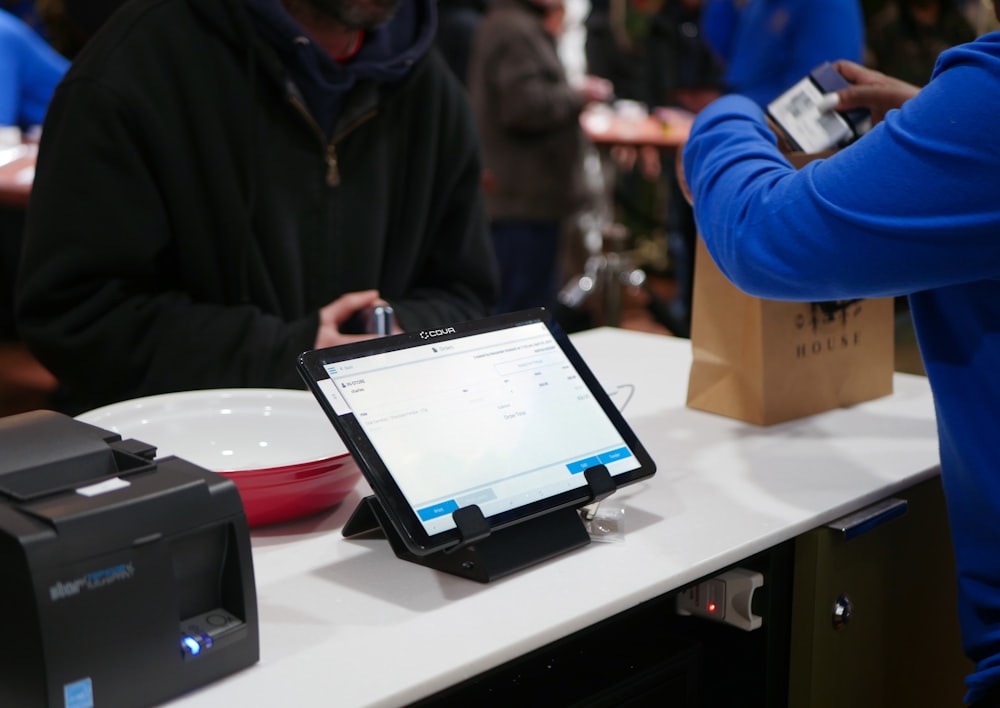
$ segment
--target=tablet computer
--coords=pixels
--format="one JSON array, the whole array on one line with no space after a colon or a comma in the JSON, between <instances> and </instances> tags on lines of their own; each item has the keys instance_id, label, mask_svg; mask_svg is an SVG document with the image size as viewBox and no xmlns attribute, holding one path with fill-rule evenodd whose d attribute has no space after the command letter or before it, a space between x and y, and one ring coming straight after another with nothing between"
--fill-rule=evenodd
<instances>
[{"instance_id":1,"label":"tablet computer","mask_svg":"<svg viewBox=\"0 0 1000 708\"><path fill-rule=\"evenodd\" d=\"M299 356L298 369L358 464L399 535L413 554L424 555L453 547L462 540L452 515L459 508L477 504L492 531L568 506L583 506L591 500L585 470L603 464L617 487L654 475L655 464L563 331L543 308L305 352Z\"/></svg>"}]
</instances>

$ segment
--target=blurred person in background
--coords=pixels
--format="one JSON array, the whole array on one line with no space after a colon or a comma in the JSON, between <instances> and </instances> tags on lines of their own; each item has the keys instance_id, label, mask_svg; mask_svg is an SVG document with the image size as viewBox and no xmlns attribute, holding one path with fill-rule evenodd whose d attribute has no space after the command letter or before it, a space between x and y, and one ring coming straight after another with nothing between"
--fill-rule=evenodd
<instances>
[{"instance_id":1,"label":"blurred person in background","mask_svg":"<svg viewBox=\"0 0 1000 708\"><path fill-rule=\"evenodd\" d=\"M970 23L977 35L983 34L1000 29L1000 21L996 17L993 11L992 0L955 0L960 10Z\"/></svg>"},{"instance_id":2,"label":"blurred person in background","mask_svg":"<svg viewBox=\"0 0 1000 708\"><path fill-rule=\"evenodd\" d=\"M997 468L1000 411L1000 203L997 199L997 166L1000 162L1000 32L943 52L928 84L923 89L848 61L834 64L853 86L839 92L838 110L868 107L876 125L852 145L796 170L781 152L760 106L741 96L724 96L697 117L684 151L683 163L699 226L712 257L729 280L750 294L765 298L812 301L908 295L918 342L935 401L943 483L958 574L958 610L964 648L976 669L967 679L967 702L979 708L1000 707L1000 475Z\"/></svg>"},{"instance_id":3,"label":"blurred person in background","mask_svg":"<svg viewBox=\"0 0 1000 708\"><path fill-rule=\"evenodd\" d=\"M46 28L51 44L66 57L73 59L82 49L87 42L114 11L127 0L37 0L36 5Z\"/></svg>"},{"instance_id":4,"label":"blurred person in background","mask_svg":"<svg viewBox=\"0 0 1000 708\"><path fill-rule=\"evenodd\" d=\"M864 21L858 0L705 0L702 15L702 34L725 66L724 83L726 92L745 95L763 106L769 103L823 62L843 58L862 63L864 44Z\"/></svg>"},{"instance_id":5,"label":"blurred person in background","mask_svg":"<svg viewBox=\"0 0 1000 708\"><path fill-rule=\"evenodd\" d=\"M21 20L30 27L43 38L47 38L47 29L36 3L34 0L0 0L0 9L7 12Z\"/></svg>"},{"instance_id":6,"label":"blurred person in background","mask_svg":"<svg viewBox=\"0 0 1000 708\"><path fill-rule=\"evenodd\" d=\"M20 19L4 10L0 10L0 149L19 146L25 140L34 141L44 121L53 92L69 66L69 61L53 49L43 38ZM18 340L13 309L13 286L17 262L20 257L24 224L24 208L0 205L0 343Z\"/></svg>"},{"instance_id":7,"label":"blurred person in background","mask_svg":"<svg viewBox=\"0 0 1000 708\"><path fill-rule=\"evenodd\" d=\"M666 105L677 106L696 113L720 95L723 86L722 79L724 68L719 59L707 43L701 32L701 15L705 0L668 0L666 9L668 40L666 44L669 48L665 59L667 82L666 87Z\"/></svg>"},{"instance_id":8,"label":"blurred person in background","mask_svg":"<svg viewBox=\"0 0 1000 708\"><path fill-rule=\"evenodd\" d=\"M472 44L477 30L489 6L489 0L438 0L438 28L436 38L436 45L457 78L465 85Z\"/></svg>"},{"instance_id":9,"label":"blurred person in background","mask_svg":"<svg viewBox=\"0 0 1000 708\"><path fill-rule=\"evenodd\" d=\"M42 125L53 93L69 66L69 61L53 49L44 39L18 18L0 9L0 126L15 126L24 131Z\"/></svg>"},{"instance_id":10,"label":"blurred person in background","mask_svg":"<svg viewBox=\"0 0 1000 708\"><path fill-rule=\"evenodd\" d=\"M585 204L582 163L584 138L578 119L586 102L609 97L610 83L587 76L581 89L570 85L555 44L563 28L564 12L562 0L494 0L476 35L468 72L468 87L482 137L484 166L483 186L501 277L501 294L495 312L507 312L537 306L554 307L559 286L559 259L564 222Z\"/></svg>"},{"instance_id":11,"label":"blurred person in background","mask_svg":"<svg viewBox=\"0 0 1000 708\"><path fill-rule=\"evenodd\" d=\"M889 0L885 6L868 21L866 65L888 75L918 86L923 86L928 82L938 57L945 49L974 40L976 36L974 29L953 0Z\"/></svg>"},{"instance_id":12,"label":"blurred person in background","mask_svg":"<svg viewBox=\"0 0 1000 708\"><path fill-rule=\"evenodd\" d=\"M669 58L672 38L666 13L668 0L594 0L584 24L586 32L585 53L588 73L608 79L613 84L616 98L638 101L650 107L665 104L668 89Z\"/></svg>"},{"instance_id":13,"label":"blurred person in background","mask_svg":"<svg viewBox=\"0 0 1000 708\"><path fill-rule=\"evenodd\" d=\"M594 0L585 23L586 33L585 52L588 72L611 81L616 98L638 101L651 108L658 106L678 106L691 110L697 110L718 95L722 69L717 58L702 38L699 25L703 0Z\"/></svg>"},{"instance_id":14,"label":"blurred person in background","mask_svg":"<svg viewBox=\"0 0 1000 708\"><path fill-rule=\"evenodd\" d=\"M497 278L480 189L481 168L474 119L463 90L432 46L436 30L433 0L131 0L109 18L87 44L55 94L42 138L17 286L18 328L30 350L60 381L56 405L70 414L125 399L173 391L226 387L302 388L295 364L299 352L365 338L356 317L382 298L392 305L401 329L431 328L486 315L495 299Z\"/></svg>"},{"instance_id":15,"label":"blurred person in background","mask_svg":"<svg viewBox=\"0 0 1000 708\"><path fill-rule=\"evenodd\" d=\"M677 107L696 112L721 94L722 64L701 35L700 22L703 0L599 0L593 3L585 25L587 30L586 53L589 71L612 82L616 98L636 101L651 109L661 106ZM658 229L666 232L666 263L677 285L676 294L664 308L658 309L658 319L676 335L687 336L689 332L691 291L695 237L693 217L689 206L680 195L672 170L663 170L661 152L657 147L643 146L637 149L618 147L612 152L619 166L615 194L621 218L636 236Z\"/></svg>"}]
</instances>

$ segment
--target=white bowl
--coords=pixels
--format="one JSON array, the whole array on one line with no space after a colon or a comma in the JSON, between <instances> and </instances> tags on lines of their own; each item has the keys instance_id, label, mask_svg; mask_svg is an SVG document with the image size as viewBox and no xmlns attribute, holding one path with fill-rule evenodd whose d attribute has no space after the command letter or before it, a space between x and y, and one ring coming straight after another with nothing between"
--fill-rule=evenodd
<instances>
[{"instance_id":1,"label":"white bowl","mask_svg":"<svg viewBox=\"0 0 1000 708\"><path fill-rule=\"evenodd\" d=\"M173 455L232 479L240 493L250 527L292 519L322 511L340 502L353 488L362 474L314 397L309 392L278 389L218 389L164 394L116 403L78 415L76 419L155 446L158 458Z\"/></svg>"},{"instance_id":2,"label":"white bowl","mask_svg":"<svg viewBox=\"0 0 1000 708\"><path fill-rule=\"evenodd\" d=\"M158 457L174 455L216 472L272 468L298 464L348 454L345 446L313 395L305 391L277 389L215 389L164 394L124 401L83 413L76 419L156 446Z\"/></svg>"}]
</instances>

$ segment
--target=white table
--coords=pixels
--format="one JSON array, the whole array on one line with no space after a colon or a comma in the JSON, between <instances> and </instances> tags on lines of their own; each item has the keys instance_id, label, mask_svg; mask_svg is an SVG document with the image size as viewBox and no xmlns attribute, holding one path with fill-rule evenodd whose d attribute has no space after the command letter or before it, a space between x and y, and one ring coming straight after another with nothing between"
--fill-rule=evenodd
<instances>
[{"instance_id":1,"label":"white table","mask_svg":"<svg viewBox=\"0 0 1000 708\"><path fill-rule=\"evenodd\" d=\"M680 587L937 474L938 450L931 393L925 378L898 373L892 397L764 429L684 407L691 353L689 340L604 328L573 335L573 341L607 389L630 383L636 388L624 414L659 466L653 479L621 490L611 498L626 509L626 541L594 544L489 584L479 584L396 559L385 540L348 541L339 531L368 487L363 485L330 514L252 533L261 631L261 661L256 665L175 701L176 706L397 706L434 693L636 605Z\"/></svg>"}]
</instances>

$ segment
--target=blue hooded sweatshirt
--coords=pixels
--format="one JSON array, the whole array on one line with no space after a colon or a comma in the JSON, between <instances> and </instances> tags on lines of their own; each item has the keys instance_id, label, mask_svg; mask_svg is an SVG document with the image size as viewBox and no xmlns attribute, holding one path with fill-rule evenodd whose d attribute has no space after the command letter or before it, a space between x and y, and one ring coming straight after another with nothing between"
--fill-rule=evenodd
<instances>
[{"instance_id":1,"label":"blue hooded sweatshirt","mask_svg":"<svg viewBox=\"0 0 1000 708\"><path fill-rule=\"evenodd\" d=\"M861 62L864 45L864 25L859 3L855 0L750 0L740 3L735 0L707 0L702 15L702 33L707 42L725 64L724 82L729 91L748 96L762 105L767 104L823 62L845 59Z\"/></svg>"},{"instance_id":2,"label":"blue hooded sweatshirt","mask_svg":"<svg viewBox=\"0 0 1000 708\"><path fill-rule=\"evenodd\" d=\"M929 86L852 145L797 172L780 153L759 106L744 97L727 96L709 106L695 121L683 158L699 228L716 263L736 285L753 294L773 299L828 300L908 294L921 352L935 398L942 472L957 563L963 645L977 667L968 680L970 702L1000 681L1000 319L1000 200L997 181L1000 162L1000 32L942 53Z\"/></svg>"},{"instance_id":3,"label":"blue hooded sweatshirt","mask_svg":"<svg viewBox=\"0 0 1000 708\"><path fill-rule=\"evenodd\" d=\"M55 88L69 67L69 61L60 55L26 24L6 11L0 10L0 125L11 125L26 128L42 123Z\"/></svg>"}]
</instances>

